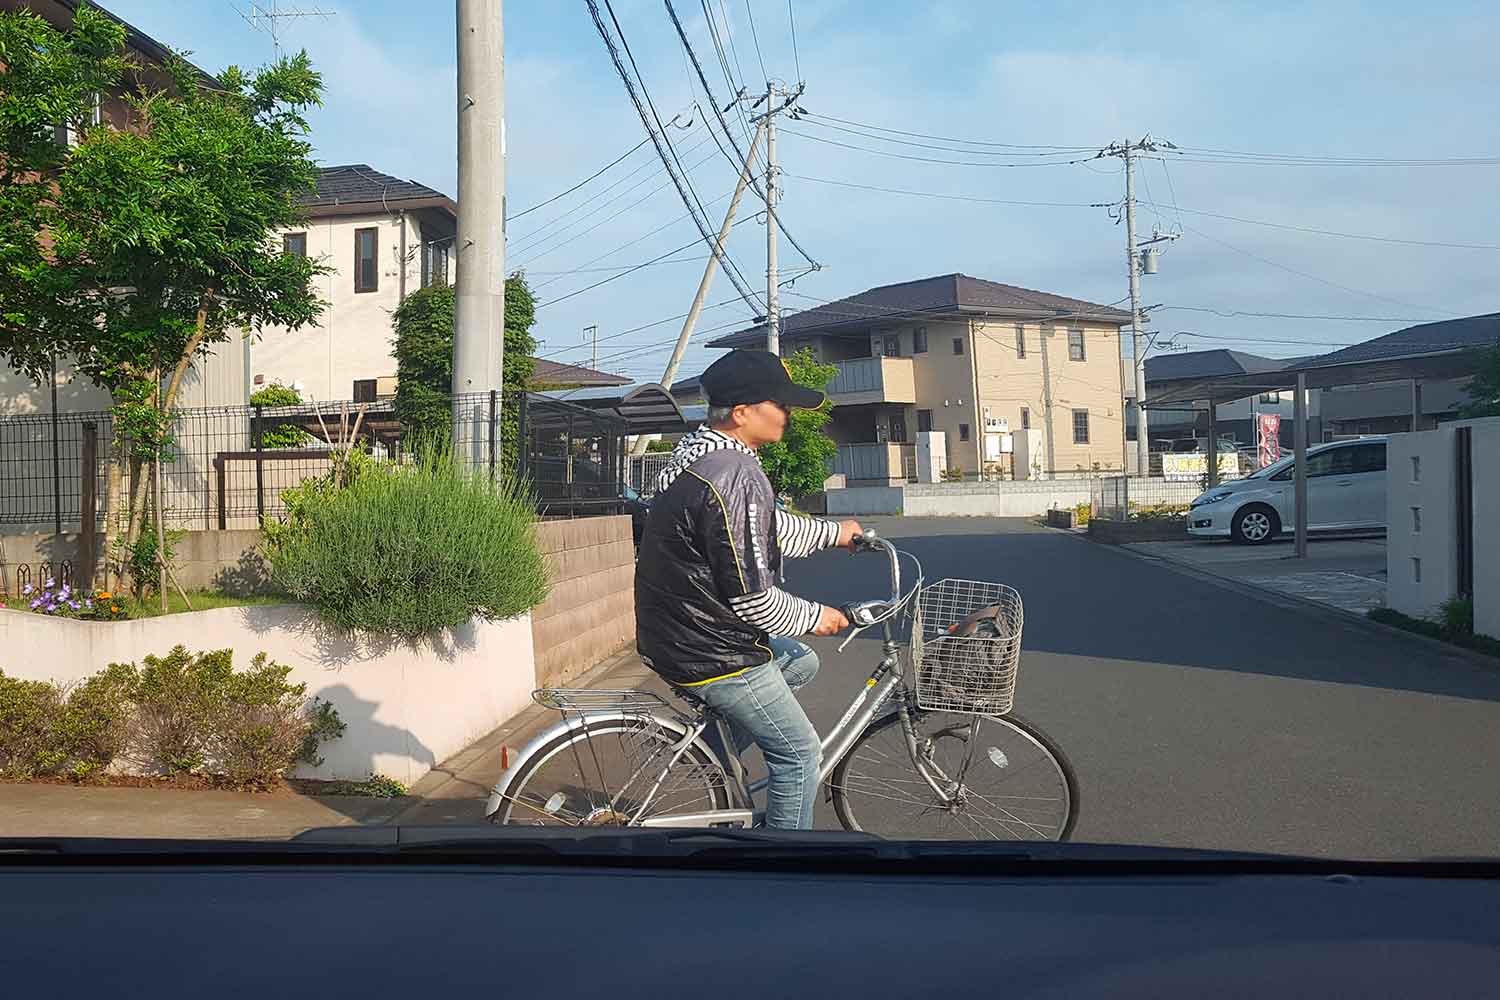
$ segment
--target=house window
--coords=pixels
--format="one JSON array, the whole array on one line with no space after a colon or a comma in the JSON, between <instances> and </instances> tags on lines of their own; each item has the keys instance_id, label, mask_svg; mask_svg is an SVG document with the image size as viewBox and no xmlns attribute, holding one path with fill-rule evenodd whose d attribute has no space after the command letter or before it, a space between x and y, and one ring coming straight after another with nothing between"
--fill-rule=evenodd
<instances>
[{"instance_id":1,"label":"house window","mask_svg":"<svg viewBox=\"0 0 1500 1000\"><path fill-rule=\"evenodd\" d=\"M1031 427L1031 412L1029 407L1022 407L1020 413L1021 428L1028 431Z\"/></svg>"},{"instance_id":2,"label":"house window","mask_svg":"<svg viewBox=\"0 0 1500 1000\"><path fill-rule=\"evenodd\" d=\"M355 231L355 293L373 292L378 290L378 228L363 228Z\"/></svg>"},{"instance_id":3,"label":"house window","mask_svg":"<svg viewBox=\"0 0 1500 1000\"><path fill-rule=\"evenodd\" d=\"M304 231L295 233L288 233L283 236L283 253L301 258L307 258L307 235Z\"/></svg>"},{"instance_id":4,"label":"house window","mask_svg":"<svg viewBox=\"0 0 1500 1000\"><path fill-rule=\"evenodd\" d=\"M889 416L889 441L899 443L905 443L907 439L905 418L904 414L896 413Z\"/></svg>"},{"instance_id":5,"label":"house window","mask_svg":"<svg viewBox=\"0 0 1500 1000\"><path fill-rule=\"evenodd\" d=\"M1016 324L1015 328L1016 344L1016 355L1018 359L1024 359L1027 353L1026 349L1025 330L1024 325L1020 324Z\"/></svg>"},{"instance_id":6,"label":"house window","mask_svg":"<svg viewBox=\"0 0 1500 1000\"><path fill-rule=\"evenodd\" d=\"M965 352L964 341L962 337L955 337L952 341L952 348L954 356L962 356Z\"/></svg>"},{"instance_id":7,"label":"house window","mask_svg":"<svg viewBox=\"0 0 1500 1000\"><path fill-rule=\"evenodd\" d=\"M1068 344L1069 360L1074 361L1086 361L1084 338L1084 331L1080 329L1069 329L1068 334Z\"/></svg>"},{"instance_id":8,"label":"house window","mask_svg":"<svg viewBox=\"0 0 1500 1000\"><path fill-rule=\"evenodd\" d=\"M917 429L919 433L932 431L932 415L933 411L929 409L919 409L917 412Z\"/></svg>"},{"instance_id":9,"label":"house window","mask_svg":"<svg viewBox=\"0 0 1500 1000\"><path fill-rule=\"evenodd\" d=\"M912 350L913 354L924 354L928 352L927 331L927 327L918 327L913 332L913 346Z\"/></svg>"},{"instance_id":10,"label":"house window","mask_svg":"<svg viewBox=\"0 0 1500 1000\"><path fill-rule=\"evenodd\" d=\"M54 130L54 138L57 143L69 149L77 148L82 138L81 133L74 123L66 122L56 126ZM102 123L102 99L100 94L96 92L92 96L92 108L85 114L84 123L90 126L96 126Z\"/></svg>"},{"instance_id":11,"label":"house window","mask_svg":"<svg viewBox=\"0 0 1500 1000\"><path fill-rule=\"evenodd\" d=\"M1085 409L1073 409L1072 414L1073 438L1074 444L1089 444L1089 412Z\"/></svg>"},{"instance_id":12,"label":"house window","mask_svg":"<svg viewBox=\"0 0 1500 1000\"><path fill-rule=\"evenodd\" d=\"M433 285L448 285L449 249L447 240L439 242L429 242L423 246L421 283L424 288Z\"/></svg>"},{"instance_id":13,"label":"house window","mask_svg":"<svg viewBox=\"0 0 1500 1000\"><path fill-rule=\"evenodd\" d=\"M970 425L966 423L961 423L958 425L959 435L960 442L966 442L970 440Z\"/></svg>"},{"instance_id":14,"label":"house window","mask_svg":"<svg viewBox=\"0 0 1500 1000\"><path fill-rule=\"evenodd\" d=\"M353 380L353 402L376 402L378 393L378 383L376 379Z\"/></svg>"},{"instance_id":15,"label":"house window","mask_svg":"<svg viewBox=\"0 0 1500 1000\"><path fill-rule=\"evenodd\" d=\"M883 337L883 352L885 356L892 357L900 357L900 341L899 334L888 334Z\"/></svg>"}]
</instances>

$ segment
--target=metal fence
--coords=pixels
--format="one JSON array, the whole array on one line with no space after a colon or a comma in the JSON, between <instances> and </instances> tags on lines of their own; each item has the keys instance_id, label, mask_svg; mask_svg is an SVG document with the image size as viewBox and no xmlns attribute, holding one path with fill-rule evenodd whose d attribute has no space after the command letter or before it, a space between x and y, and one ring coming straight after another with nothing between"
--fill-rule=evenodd
<instances>
[{"instance_id":1,"label":"metal fence","mask_svg":"<svg viewBox=\"0 0 1500 1000\"><path fill-rule=\"evenodd\" d=\"M1148 508L1179 507L1184 509L1203 491L1197 480L1176 480L1157 477L1111 476L1090 480L1090 503L1093 516L1111 520L1128 520L1131 514Z\"/></svg>"},{"instance_id":2,"label":"metal fence","mask_svg":"<svg viewBox=\"0 0 1500 1000\"><path fill-rule=\"evenodd\" d=\"M643 497L649 499L655 495L657 490L657 481L661 473L670 463L672 457L671 453L659 452L630 457L628 484Z\"/></svg>"},{"instance_id":3,"label":"metal fence","mask_svg":"<svg viewBox=\"0 0 1500 1000\"><path fill-rule=\"evenodd\" d=\"M347 401L284 407L240 406L183 409L172 414L170 449L161 469L164 521L171 529L257 528L264 517L284 514L283 491L330 472L336 450L359 444L378 457L407 460L419 433L397 415L392 398L362 403ZM500 392L455 396L442 404L458 417L452 450L468 468L494 477L520 475L527 479L542 514L570 516L618 509L624 476L624 423L615 414L527 394L517 401L516 433L521 443L513 469L505 466ZM9 533L78 531L90 509L99 528L108 506L107 483L114 433L109 411L0 418L0 523ZM139 480L123 484L127 490L147 485Z\"/></svg>"}]
</instances>

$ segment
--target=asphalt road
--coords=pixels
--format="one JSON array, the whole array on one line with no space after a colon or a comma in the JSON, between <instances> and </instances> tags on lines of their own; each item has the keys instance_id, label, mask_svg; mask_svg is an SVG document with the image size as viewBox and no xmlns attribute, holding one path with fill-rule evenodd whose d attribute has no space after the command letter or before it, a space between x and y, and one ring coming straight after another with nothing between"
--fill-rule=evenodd
<instances>
[{"instance_id":1,"label":"asphalt road","mask_svg":"<svg viewBox=\"0 0 1500 1000\"><path fill-rule=\"evenodd\" d=\"M1083 539L1016 519L876 519L868 522L923 561L928 578L959 577L1007 582L1022 593L1027 615L1016 709L1060 744L1078 771L1082 805L1074 840L1364 857L1500 856L1500 670L1332 612L1282 605ZM883 595L885 570L879 557L832 552L789 564L788 590L830 603ZM832 640L813 640L824 665L801 697L820 732L837 721L876 657L875 640L858 639L841 655ZM820 802L819 826L837 825L831 808Z\"/></svg>"}]
</instances>

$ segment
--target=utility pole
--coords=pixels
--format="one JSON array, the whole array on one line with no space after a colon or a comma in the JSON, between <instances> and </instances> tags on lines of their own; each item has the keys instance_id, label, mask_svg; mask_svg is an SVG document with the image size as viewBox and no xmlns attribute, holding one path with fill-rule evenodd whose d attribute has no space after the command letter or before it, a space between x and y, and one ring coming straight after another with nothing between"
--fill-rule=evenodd
<instances>
[{"instance_id":1,"label":"utility pole","mask_svg":"<svg viewBox=\"0 0 1500 1000\"><path fill-rule=\"evenodd\" d=\"M752 138L741 173L702 276L693 301L686 316L676 344L664 372L661 383L669 392L695 327L716 273L727 237L733 224L733 220L753 172L753 162L763 129L758 126ZM638 435L632 447L632 455L644 455L649 443L645 435Z\"/></svg>"},{"instance_id":2,"label":"utility pole","mask_svg":"<svg viewBox=\"0 0 1500 1000\"><path fill-rule=\"evenodd\" d=\"M456 0L457 21L458 177L459 208L456 243L454 344L453 351L453 446L456 460L475 468L489 456L491 438L499 433L498 419L491 426L489 393L502 387L504 333L505 231L505 140L502 0Z\"/></svg>"},{"instance_id":3,"label":"utility pole","mask_svg":"<svg viewBox=\"0 0 1500 1000\"><path fill-rule=\"evenodd\" d=\"M775 138L775 117L793 106L803 93L805 85L800 83L794 91L788 91L785 87L768 81L765 95L757 100L751 108L765 102L767 108L764 113L751 119L764 128L766 137L767 172L766 179L767 229L767 282L766 349L773 354L780 355L780 336L779 277L777 253L777 225L776 206L779 194L778 168Z\"/></svg>"},{"instance_id":4,"label":"utility pole","mask_svg":"<svg viewBox=\"0 0 1500 1000\"><path fill-rule=\"evenodd\" d=\"M1044 322L1040 326L1040 343L1043 379L1044 429L1045 454L1047 463L1046 478L1054 479L1056 466L1053 413L1053 402L1048 343L1053 331L1052 324Z\"/></svg>"},{"instance_id":5,"label":"utility pole","mask_svg":"<svg viewBox=\"0 0 1500 1000\"><path fill-rule=\"evenodd\" d=\"M595 324L584 328L585 342L587 342L592 335L592 359L591 368L597 370L598 361L597 346L597 334L598 326Z\"/></svg>"},{"instance_id":6,"label":"utility pole","mask_svg":"<svg viewBox=\"0 0 1500 1000\"><path fill-rule=\"evenodd\" d=\"M1118 156L1124 160L1125 186L1124 212L1126 225L1126 237L1135 395L1136 399L1138 475L1149 476L1150 460L1148 421L1145 406L1145 340L1140 292L1141 252L1143 247L1175 239L1175 234L1155 233L1152 239L1143 243L1137 243L1135 216L1134 171L1136 155L1142 152L1155 152L1162 148L1175 149L1174 144L1147 136L1136 142L1125 141L1114 143L1099 152L1099 156Z\"/></svg>"}]
</instances>

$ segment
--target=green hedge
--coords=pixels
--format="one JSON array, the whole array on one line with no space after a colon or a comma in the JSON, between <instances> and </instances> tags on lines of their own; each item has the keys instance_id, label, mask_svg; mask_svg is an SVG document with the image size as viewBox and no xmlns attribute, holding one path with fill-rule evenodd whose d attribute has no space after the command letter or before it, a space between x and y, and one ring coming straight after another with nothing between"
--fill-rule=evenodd
<instances>
[{"instance_id":1,"label":"green hedge","mask_svg":"<svg viewBox=\"0 0 1500 1000\"><path fill-rule=\"evenodd\" d=\"M321 744L341 735L345 727L328 701L307 698L305 684L288 684L289 668L257 655L247 671L234 671L230 649L193 655L180 645L163 657L147 656L141 665L116 663L68 689L49 682L19 680L0 673L0 776L23 779L60 775L82 780L99 774L118 758L149 774L197 774L219 779L234 787L265 788L286 775L298 762L321 763L316 753Z\"/></svg>"},{"instance_id":2,"label":"green hedge","mask_svg":"<svg viewBox=\"0 0 1500 1000\"><path fill-rule=\"evenodd\" d=\"M409 640L461 625L475 617L491 621L514 618L546 599L547 575L533 535L535 516L528 497L510 485L459 469L448 454L433 450L407 466L376 460L356 451L346 469L282 494L288 510L285 520L267 525L264 549L277 588L315 608L323 620L341 630L395 635Z\"/></svg>"}]
</instances>

